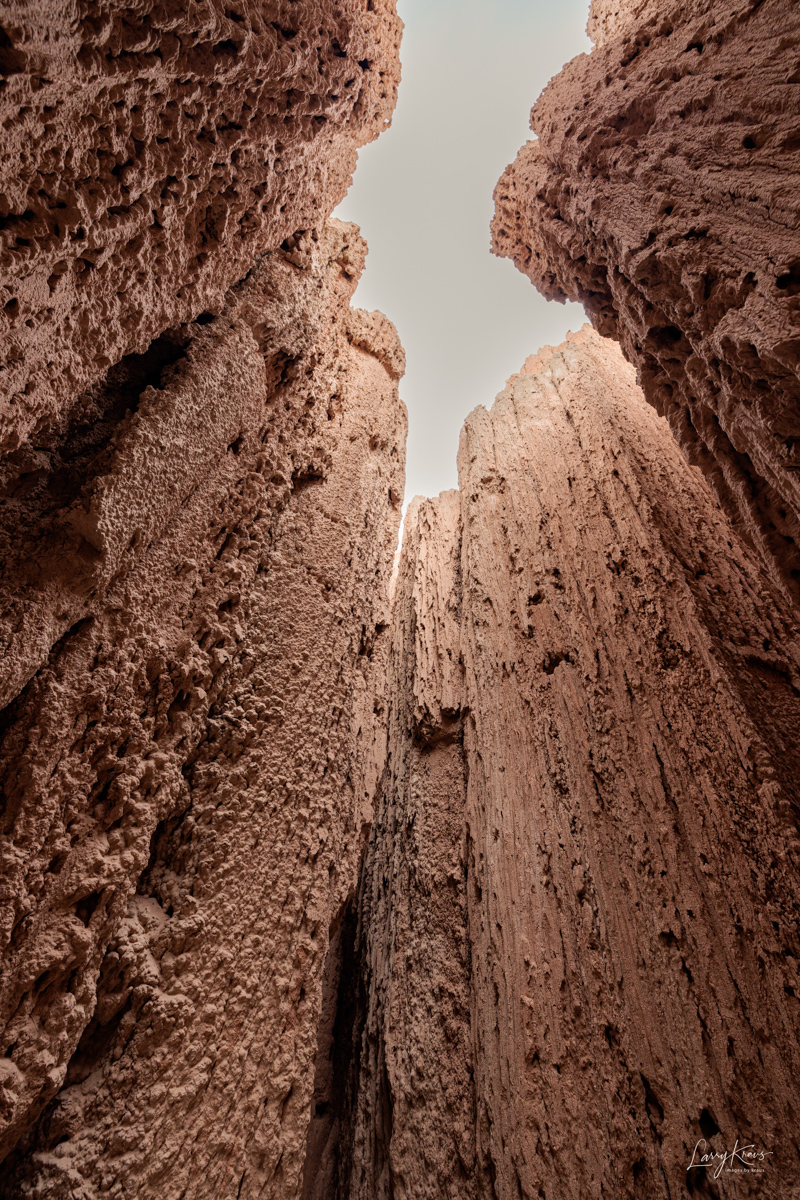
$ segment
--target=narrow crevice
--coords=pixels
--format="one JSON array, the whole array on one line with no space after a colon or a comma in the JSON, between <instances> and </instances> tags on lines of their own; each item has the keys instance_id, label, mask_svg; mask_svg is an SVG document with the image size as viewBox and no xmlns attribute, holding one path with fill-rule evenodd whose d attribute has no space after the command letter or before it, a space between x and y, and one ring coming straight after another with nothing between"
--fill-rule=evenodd
<instances>
[{"instance_id":1,"label":"narrow crevice","mask_svg":"<svg viewBox=\"0 0 800 1200\"><path fill-rule=\"evenodd\" d=\"M301 1200L336 1200L347 1195L349 1190L345 1183L349 1175L350 1149L347 1136L359 1072L359 1048L365 1017L365 996L358 950L358 893L355 894L332 924L322 982L322 993L315 1065L314 1085L307 1139Z\"/></svg>"}]
</instances>

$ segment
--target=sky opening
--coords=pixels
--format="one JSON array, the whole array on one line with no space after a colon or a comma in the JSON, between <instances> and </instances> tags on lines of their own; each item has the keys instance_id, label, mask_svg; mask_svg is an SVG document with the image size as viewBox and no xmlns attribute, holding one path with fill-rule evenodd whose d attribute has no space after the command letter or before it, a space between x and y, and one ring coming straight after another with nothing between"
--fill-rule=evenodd
<instances>
[{"instance_id":1,"label":"sky opening","mask_svg":"<svg viewBox=\"0 0 800 1200\"><path fill-rule=\"evenodd\" d=\"M591 47L584 32L590 0L397 0L405 28L401 52L402 80L392 128L361 152L354 185L334 215L358 223L369 245L367 266L352 303L366 309L380 309L395 323L406 351L408 370L400 391L409 411L406 504L415 494L432 495L457 485L456 460L459 432L465 416L479 403L489 407L509 376L544 343L556 344L586 320L580 305L547 303L510 262L490 255L490 227L493 187L530 133L529 111L543 88L568 60Z\"/></svg>"}]
</instances>

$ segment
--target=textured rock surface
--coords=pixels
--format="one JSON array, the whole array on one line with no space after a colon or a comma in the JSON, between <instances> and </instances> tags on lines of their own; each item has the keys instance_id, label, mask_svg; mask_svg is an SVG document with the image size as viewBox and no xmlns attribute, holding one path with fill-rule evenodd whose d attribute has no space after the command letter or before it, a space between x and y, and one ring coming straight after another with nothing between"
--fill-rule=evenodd
<instances>
[{"instance_id":1,"label":"textured rock surface","mask_svg":"<svg viewBox=\"0 0 800 1200\"><path fill-rule=\"evenodd\" d=\"M4 1168L2 1194L9 1196L287 1197L297 1193L302 1170L328 937L357 878L382 745L388 594L403 488L405 414L396 392L403 354L386 319L348 309L366 250L354 227L333 221L265 256L227 296L216 319L177 327L141 356L130 356L75 403L55 432L6 464L6 549L13 552L14 529L25 528L26 589L13 588L22 566L13 556L3 595L16 680L32 677L2 713L3 862L2 929L5 965L0 1002L4 1037L0 1079L5 1151L24 1134Z\"/></svg>"},{"instance_id":2,"label":"textured rock surface","mask_svg":"<svg viewBox=\"0 0 800 1200\"><path fill-rule=\"evenodd\" d=\"M389 760L383 786L385 801L373 831L358 899L354 949L340 979L336 1070L322 1099L327 1154L309 1159L304 1200L330 1200L340 1196L357 1200L394 1195L462 1200L474 1195L475 1141L469 1023L469 955L463 863L465 770L460 704L462 684L458 653L460 602L460 518L457 492L449 492L437 501L415 501L407 513L401 574L393 604L392 661L390 680ZM355 985L357 959L361 958L363 979Z\"/></svg>"},{"instance_id":3,"label":"textured rock surface","mask_svg":"<svg viewBox=\"0 0 800 1200\"><path fill-rule=\"evenodd\" d=\"M533 109L531 124L538 140L527 143L497 185L493 238L494 252L511 258L548 298L579 300L599 333L617 338L636 369L646 397L667 420L690 461L701 467L739 532L759 551L775 577L796 601L800 595L800 110L800 8L789 0L694 0L687 4L634 0L594 0L589 26L596 48L574 59L551 83Z\"/></svg>"},{"instance_id":4,"label":"textured rock surface","mask_svg":"<svg viewBox=\"0 0 800 1200\"><path fill-rule=\"evenodd\" d=\"M619 349L585 328L531 373L516 376L489 412L477 408L466 422L459 453L460 490L410 509L393 615L388 762L360 891L352 961L361 965L340 994L349 999L350 1077L338 1100L339 1182L307 1196L580 1200L724 1195L792 1197L800 1184L796 1131L800 1104L798 929L800 636L790 607L734 533L699 473L687 465L664 423L645 402ZM712 1177L687 1168L698 1139L729 1150L737 1137L769 1152L766 1176Z\"/></svg>"},{"instance_id":5,"label":"textured rock surface","mask_svg":"<svg viewBox=\"0 0 800 1200\"><path fill-rule=\"evenodd\" d=\"M33 432L62 420L65 406L128 353L143 353L164 330L221 308L227 288L245 276L257 254L276 247L297 229L317 228L346 192L360 146L378 135L389 122L396 98L400 28L393 0L342 0L336 6L316 0L203 0L187 5L168 0L146 0L133 6L110 0L87 4L50 0L33 3L3 0L0 14L0 450L14 449Z\"/></svg>"}]
</instances>

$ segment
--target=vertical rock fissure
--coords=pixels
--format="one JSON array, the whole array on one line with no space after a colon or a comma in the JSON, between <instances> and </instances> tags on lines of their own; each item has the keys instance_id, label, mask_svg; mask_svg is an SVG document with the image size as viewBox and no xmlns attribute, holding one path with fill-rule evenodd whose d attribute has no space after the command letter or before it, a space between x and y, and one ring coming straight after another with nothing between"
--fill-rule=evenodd
<instances>
[{"instance_id":1,"label":"vertical rock fissure","mask_svg":"<svg viewBox=\"0 0 800 1200\"><path fill-rule=\"evenodd\" d=\"M347 1156L346 1129L348 1094L357 1065L360 1025L363 1021L363 1006L359 1003L363 987L357 951L358 941L358 908L357 893L350 897L332 927L322 980L321 1010L318 1030L313 1091L303 1174L302 1200L336 1200L341 1193L341 1177Z\"/></svg>"}]
</instances>

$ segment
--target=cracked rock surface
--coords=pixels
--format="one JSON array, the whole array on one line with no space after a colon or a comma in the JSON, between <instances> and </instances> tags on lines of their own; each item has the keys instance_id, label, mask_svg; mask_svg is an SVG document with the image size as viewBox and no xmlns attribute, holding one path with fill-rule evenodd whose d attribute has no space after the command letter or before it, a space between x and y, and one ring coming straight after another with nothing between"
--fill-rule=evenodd
<instances>
[{"instance_id":1,"label":"cracked rock surface","mask_svg":"<svg viewBox=\"0 0 800 1200\"><path fill-rule=\"evenodd\" d=\"M3 860L0 1103L6 1159L0 1189L3 1196L286 1197L296 1194L302 1172L328 939L356 882L383 746L389 586L403 491L406 416L396 390L404 356L389 321L348 307L366 254L356 228L333 220L259 259L245 281L228 290L216 318L177 326L142 354L128 356L74 403L57 432L5 464L5 548L12 561L1 591L15 682L2 717ZM28 530L24 570L14 555L18 527Z\"/></svg>"},{"instance_id":2,"label":"cracked rock surface","mask_svg":"<svg viewBox=\"0 0 800 1200\"><path fill-rule=\"evenodd\" d=\"M798 1030L800 635L792 609L751 551L741 544L700 474L686 463L665 423L646 403L619 348L586 327L561 347L535 355L487 410L478 407L466 421L459 450L459 489L410 508L393 607L387 766L351 924L350 978L340 983L341 1082L320 1097L335 1118L315 1145L319 1185L304 1192L311 1199L386 1200L390 1197L579 1200L605 1195L625 1200L728 1194L705 1170L686 1172L699 1140L722 1152L739 1138L769 1152L766 1176L736 1177L737 1196L794 1196L800 1177L795 1131L800 1100Z\"/></svg>"},{"instance_id":3,"label":"cracked rock surface","mask_svg":"<svg viewBox=\"0 0 800 1200\"><path fill-rule=\"evenodd\" d=\"M789 0L695 0L680 4L658 0L594 0L588 25L595 49L572 60L550 83L530 114L535 139L524 146L495 188L494 252L512 259L547 298L578 300L601 335L616 338L636 370L646 397L667 420L690 462L701 467L736 529L759 553L775 579L796 602L800 599L800 135L797 128L800 81L800 8Z\"/></svg>"}]
</instances>

